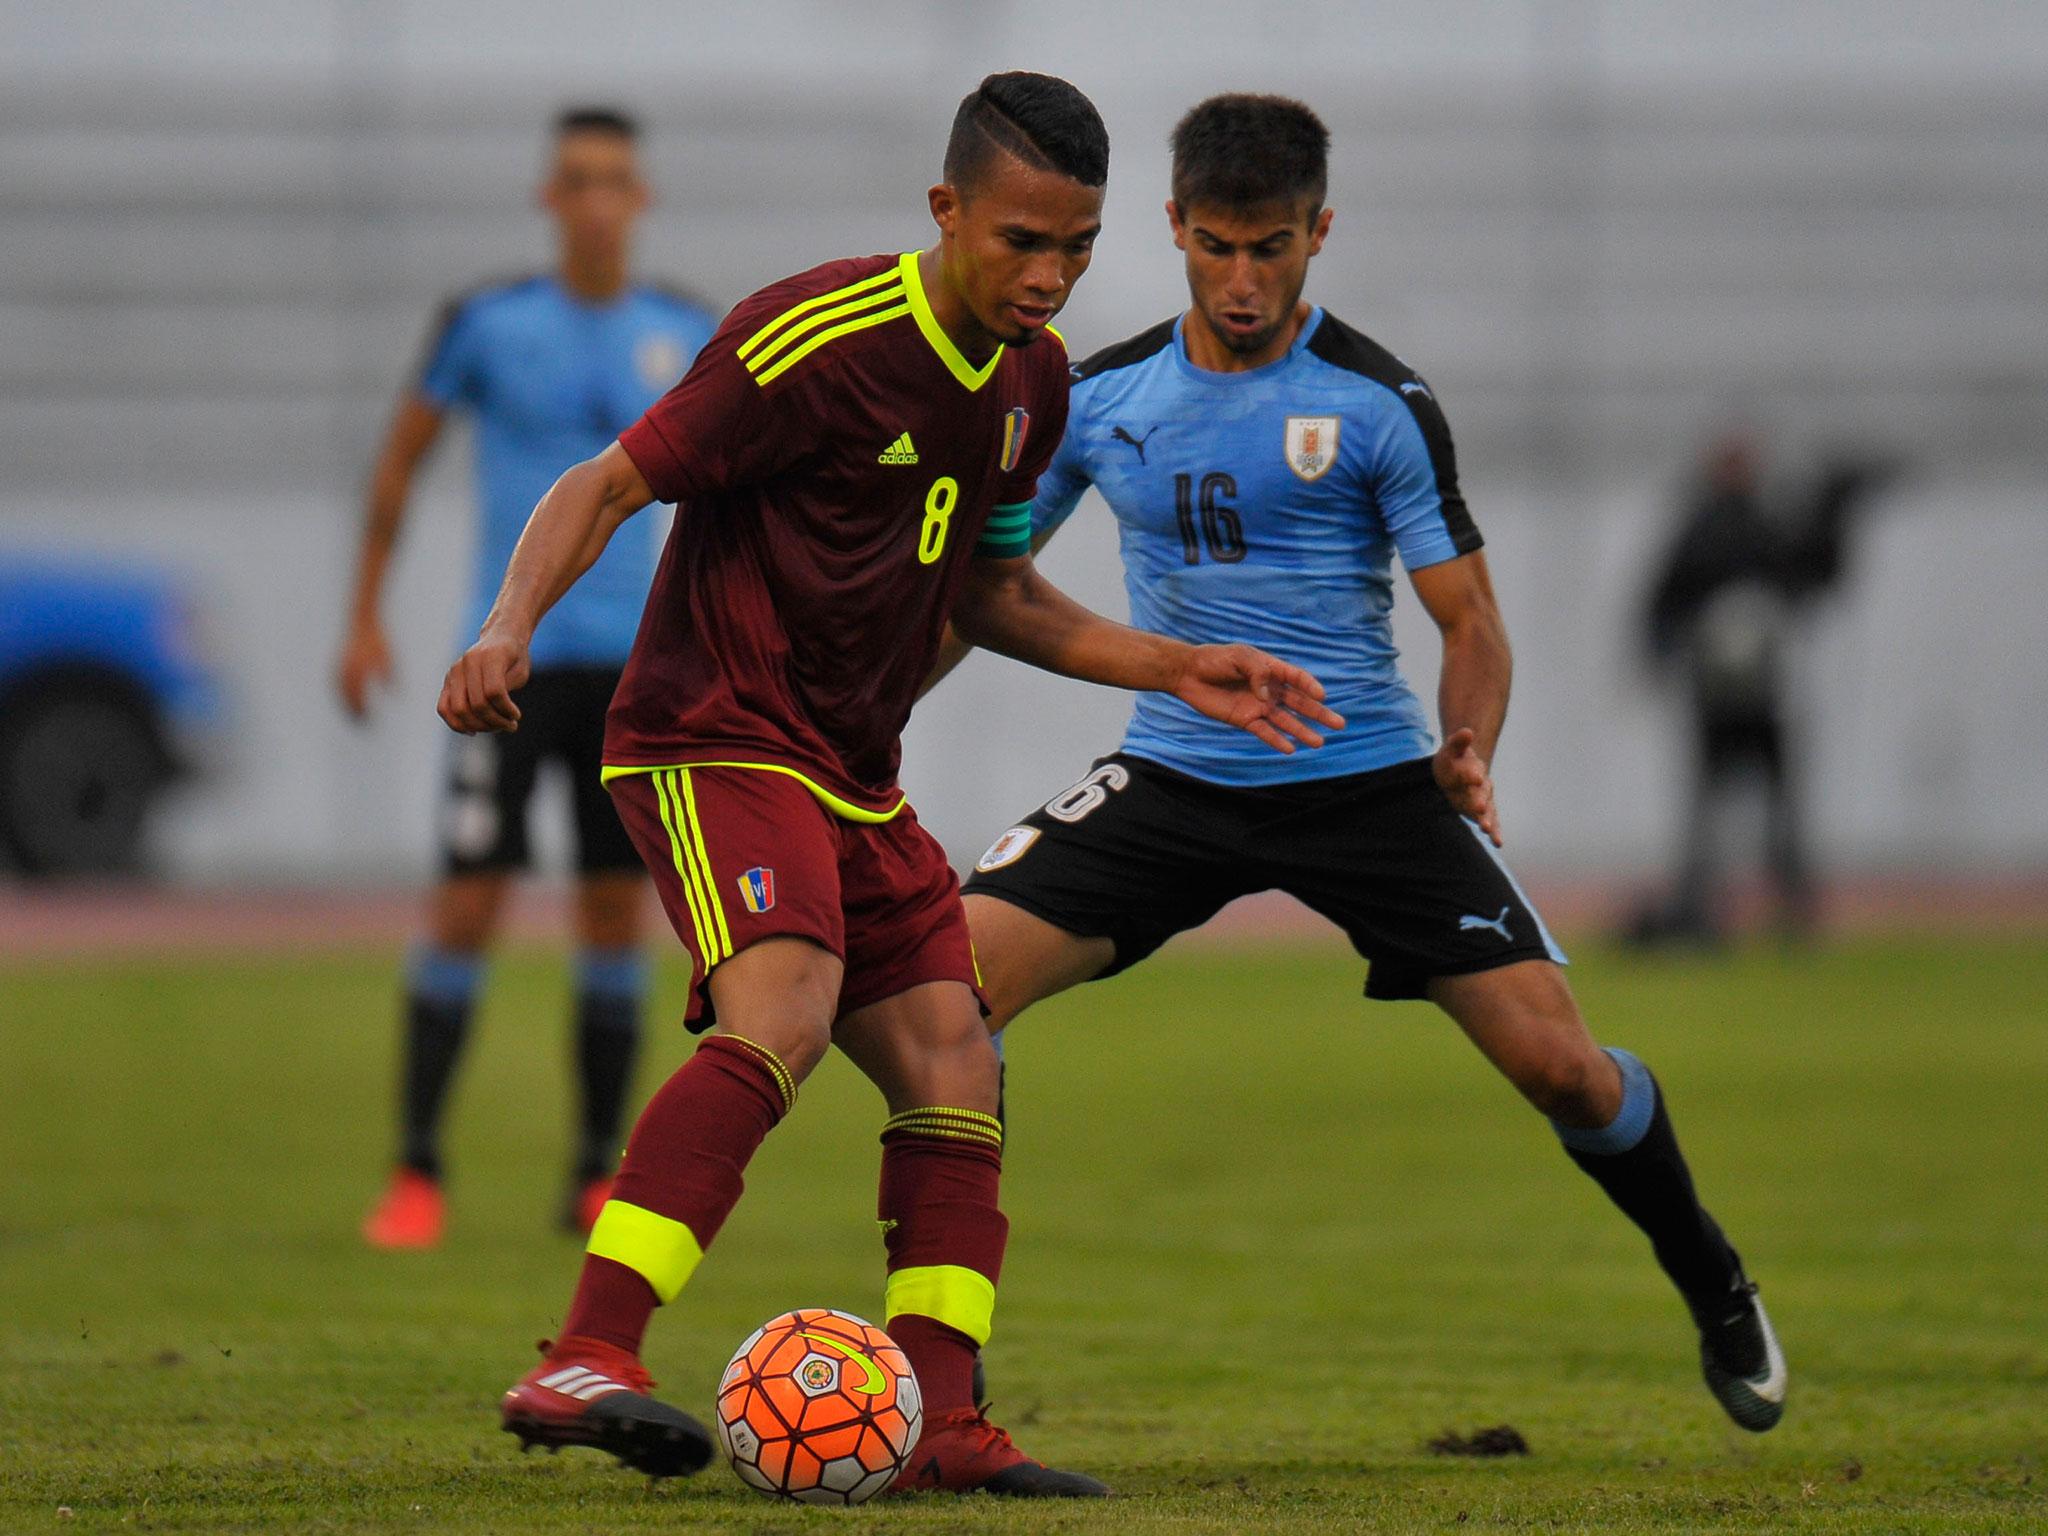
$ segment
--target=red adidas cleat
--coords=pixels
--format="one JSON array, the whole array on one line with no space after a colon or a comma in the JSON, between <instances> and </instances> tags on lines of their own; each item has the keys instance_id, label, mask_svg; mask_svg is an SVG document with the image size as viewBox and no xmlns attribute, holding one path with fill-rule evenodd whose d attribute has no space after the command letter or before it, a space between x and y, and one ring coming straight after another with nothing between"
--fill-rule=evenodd
<instances>
[{"instance_id":1,"label":"red adidas cleat","mask_svg":"<svg viewBox=\"0 0 2048 1536\"><path fill-rule=\"evenodd\" d=\"M602 1175L572 1185L562 1213L561 1225L564 1230L585 1236L589 1234L611 1193L614 1181L612 1175Z\"/></svg>"},{"instance_id":2,"label":"red adidas cleat","mask_svg":"<svg viewBox=\"0 0 2048 1536\"><path fill-rule=\"evenodd\" d=\"M1107 1497L1110 1491L1103 1483L1085 1475L1052 1469L1020 1452L1004 1430L989 1421L983 1409L963 1407L926 1419L917 1447L889 1492L893 1494L930 1490L963 1493L981 1492L1018 1497Z\"/></svg>"},{"instance_id":3,"label":"red adidas cleat","mask_svg":"<svg viewBox=\"0 0 2048 1536\"><path fill-rule=\"evenodd\" d=\"M438 1181L412 1168L401 1167L396 1171L382 1198L366 1217L361 1228L363 1239L373 1247L385 1249L431 1249L441 1242L445 1225L445 1197Z\"/></svg>"},{"instance_id":4,"label":"red adidas cleat","mask_svg":"<svg viewBox=\"0 0 2048 1536\"><path fill-rule=\"evenodd\" d=\"M545 1359L504 1395L501 1403L503 1428L519 1437L523 1451L538 1443L554 1449L564 1446L589 1446L615 1455L622 1463L653 1478L684 1475L700 1470L711 1459L713 1442L706 1428L684 1412L647 1395L655 1384L633 1354L599 1340L573 1337L540 1344Z\"/></svg>"}]
</instances>

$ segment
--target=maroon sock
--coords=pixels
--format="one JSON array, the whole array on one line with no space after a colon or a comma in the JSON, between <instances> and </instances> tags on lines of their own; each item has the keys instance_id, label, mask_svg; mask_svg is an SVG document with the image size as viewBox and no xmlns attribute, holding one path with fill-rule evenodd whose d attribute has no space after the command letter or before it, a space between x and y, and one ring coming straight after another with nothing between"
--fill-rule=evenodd
<instances>
[{"instance_id":1,"label":"maroon sock","mask_svg":"<svg viewBox=\"0 0 2048 1536\"><path fill-rule=\"evenodd\" d=\"M741 1194L745 1165L794 1100L795 1088L780 1060L762 1048L732 1036L711 1036L653 1096L635 1126L610 1197L685 1224L701 1250L707 1250ZM650 1283L631 1267L597 1255L587 1255L563 1330L564 1336L596 1337L637 1354L650 1316L660 1301Z\"/></svg>"},{"instance_id":2,"label":"maroon sock","mask_svg":"<svg viewBox=\"0 0 2048 1536\"><path fill-rule=\"evenodd\" d=\"M653 1290L636 1271L606 1258L586 1255L572 1303L562 1326L562 1337L594 1337L638 1356L649 1319L659 1302Z\"/></svg>"},{"instance_id":3,"label":"maroon sock","mask_svg":"<svg viewBox=\"0 0 2048 1536\"><path fill-rule=\"evenodd\" d=\"M961 1111L927 1110L896 1117L884 1132L879 1214L884 1226L889 1275L930 1266L962 1267L982 1275L992 1286L998 1281L1008 1225L998 1206L1000 1134L992 1117L956 1120ZM894 1300L885 1327L911 1360L929 1415L974 1406L971 1381L980 1339L955 1324L970 1321L966 1316L943 1318L912 1311L895 1311Z\"/></svg>"}]
</instances>

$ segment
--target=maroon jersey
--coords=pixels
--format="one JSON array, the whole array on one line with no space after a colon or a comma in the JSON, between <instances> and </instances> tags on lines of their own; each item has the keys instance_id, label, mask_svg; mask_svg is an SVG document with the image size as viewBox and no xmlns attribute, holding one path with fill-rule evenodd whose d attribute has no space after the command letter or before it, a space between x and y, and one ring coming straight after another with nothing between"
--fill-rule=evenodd
<instances>
[{"instance_id":1,"label":"maroon jersey","mask_svg":"<svg viewBox=\"0 0 2048 1536\"><path fill-rule=\"evenodd\" d=\"M1068 374L1063 344L1050 336L971 366L934 319L912 254L835 261L768 287L738 305L680 382L619 440L658 499L680 504L606 727L605 761L609 768L721 763L794 771L842 815L878 820L899 808L900 736L974 554L1015 555L1028 550L1028 518L994 510L1028 503L1066 425Z\"/></svg>"}]
</instances>

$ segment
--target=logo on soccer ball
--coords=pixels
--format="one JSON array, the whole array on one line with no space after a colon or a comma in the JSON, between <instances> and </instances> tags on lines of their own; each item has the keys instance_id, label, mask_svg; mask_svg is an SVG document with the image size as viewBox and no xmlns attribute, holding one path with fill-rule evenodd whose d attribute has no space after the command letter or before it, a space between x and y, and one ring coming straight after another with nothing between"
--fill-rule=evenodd
<instances>
[{"instance_id":1,"label":"logo on soccer ball","mask_svg":"<svg viewBox=\"0 0 2048 1536\"><path fill-rule=\"evenodd\" d=\"M771 1320L740 1345L722 1377L717 1399L716 1430L731 1466L744 1483L770 1496L813 1504L859 1505L888 1487L903 1469L923 1427L921 1394L907 1358L884 1331L851 1315L825 1309L803 1309Z\"/></svg>"},{"instance_id":2,"label":"logo on soccer ball","mask_svg":"<svg viewBox=\"0 0 2048 1536\"><path fill-rule=\"evenodd\" d=\"M776 901L773 868L755 867L738 876L737 882L743 902L749 912L757 914L765 913L774 907Z\"/></svg>"},{"instance_id":3,"label":"logo on soccer ball","mask_svg":"<svg viewBox=\"0 0 2048 1536\"><path fill-rule=\"evenodd\" d=\"M1289 416L1286 420L1284 438L1284 455L1291 470L1302 480L1312 482L1326 474L1336 461L1340 424L1340 418L1333 416Z\"/></svg>"}]
</instances>

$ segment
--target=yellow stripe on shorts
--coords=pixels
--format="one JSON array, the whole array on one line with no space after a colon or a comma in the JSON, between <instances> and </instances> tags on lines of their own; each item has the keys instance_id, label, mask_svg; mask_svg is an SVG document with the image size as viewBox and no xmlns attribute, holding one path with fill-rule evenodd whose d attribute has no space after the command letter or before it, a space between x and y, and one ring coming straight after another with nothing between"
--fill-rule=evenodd
<instances>
[{"instance_id":1,"label":"yellow stripe on shorts","mask_svg":"<svg viewBox=\"0 0 2048 1536\"><path fill-rule=\"evenodd\" d=\"M693 870L685 860L684 847L663 775L655 772L650 777L657 799L661 820L669 838L674 864L683 889L693 928L697 936L700 955L706 975L717 960L715 930L709 931L700 908Z\"/></svg>"},{"instance_id":2,"label":"yellow stripe on shorts","mask_svg":"<svg viewBox=\"0 0 2048 1536\"><path fill-rule=\"evenodd\" d=\"M680 777L687 827L708 898L707 903L716 926L724 955L729 957L734 951L723 908L723 900L709 858L695 804L690 770L681 770Z\"/></svg>"}]
</instances>

